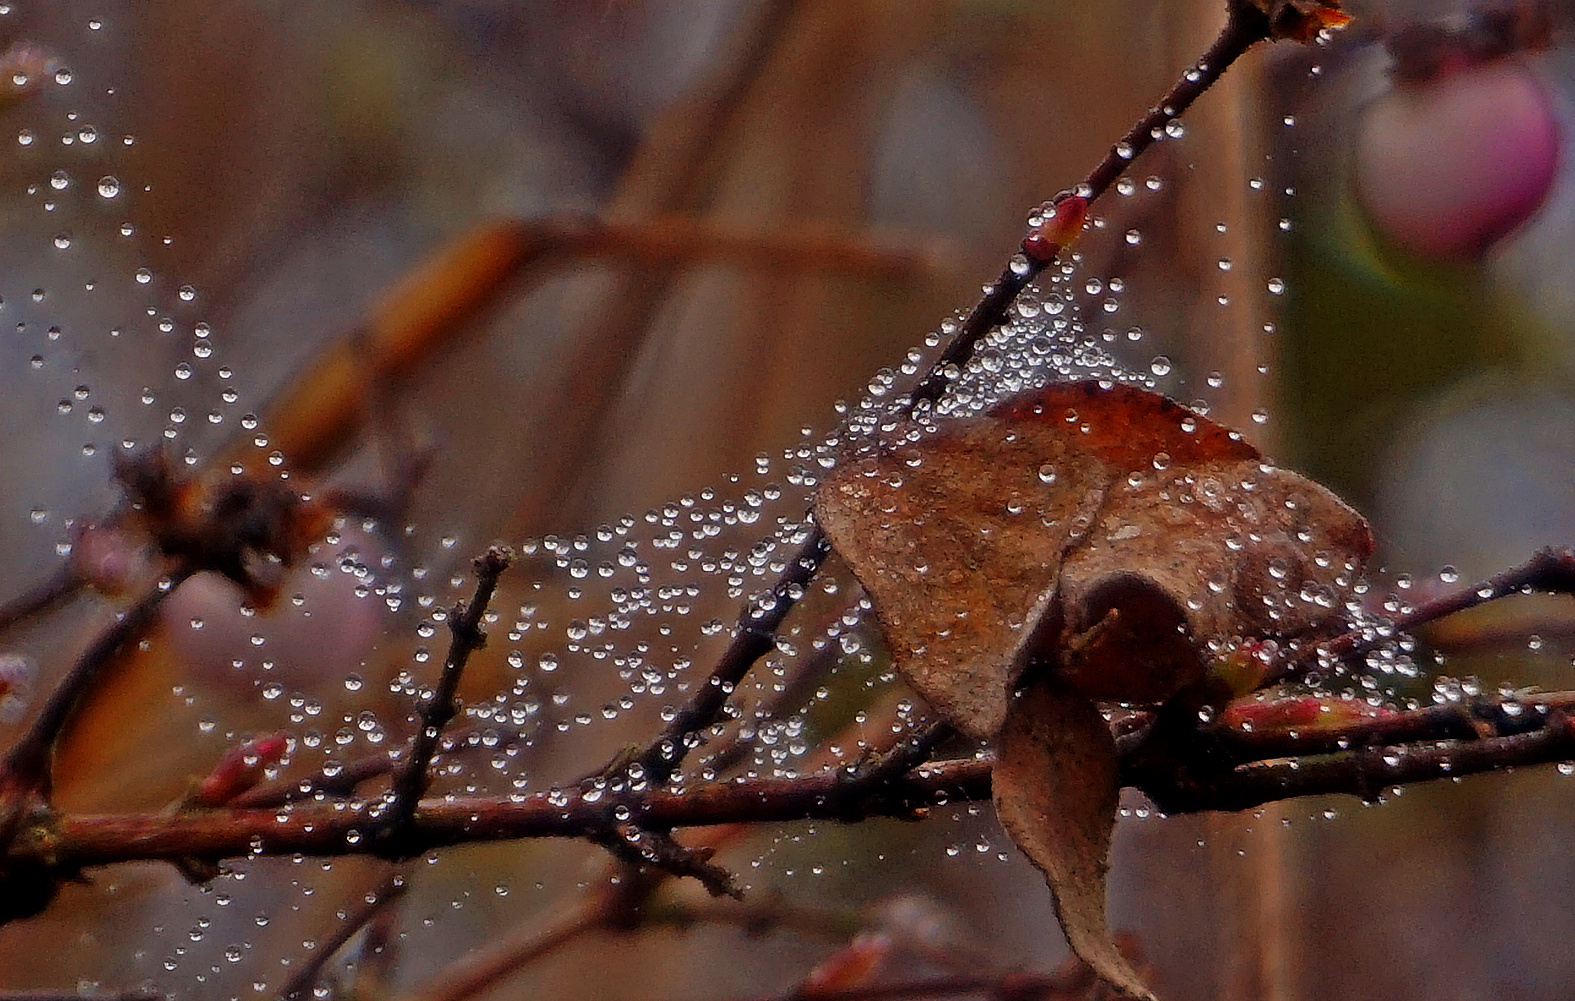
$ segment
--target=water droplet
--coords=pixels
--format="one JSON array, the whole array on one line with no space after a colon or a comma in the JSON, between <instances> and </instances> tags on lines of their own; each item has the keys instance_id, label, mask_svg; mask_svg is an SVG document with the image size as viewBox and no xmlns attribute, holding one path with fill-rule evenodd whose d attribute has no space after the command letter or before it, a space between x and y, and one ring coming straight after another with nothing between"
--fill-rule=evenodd
<instances>
[{"instance_id":1,"label":"water droplet","mask_svg":"<svg viewBox=\"0 0 1575 1001\"><path fill-rule=\"evenodd\" d=\"M97 191L100 196L106 199L115 198L120 192L120 181L112 175L105 175L97 181Z\"/></svg>"},{"instance_id":2,"label":"water droplet","mask_svg":"<svg viewBox=\"0 0 1575 1001\"><path fill-rule=\"evenodd\" d=\"M1161 355L1155 357L1150 364L1150 370L1155 376L1162 377L1169 375L1172 370L1172 363L1168 357Z\"/></svg>"}]
</instances>

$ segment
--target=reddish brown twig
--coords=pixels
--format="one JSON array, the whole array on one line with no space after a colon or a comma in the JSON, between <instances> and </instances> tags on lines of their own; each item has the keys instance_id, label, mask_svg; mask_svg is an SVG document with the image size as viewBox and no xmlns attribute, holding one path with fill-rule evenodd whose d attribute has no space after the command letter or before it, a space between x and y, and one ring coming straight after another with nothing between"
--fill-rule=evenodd
<instances>
[{"instance_id":1,"label":"reddish brown twig","mask_svg":"<svg viewBox=\"0 0 1575 1001\"><path fill-rule=\"evenodd\" d=\"M655 785L664 785L676 771L693 745L698 743L698 733L715 722L730 695L756 661L774 647L776 631L795 602L797 594L818 571L830 548L818 527L810 527L807 536L765 596L746 605L734 627L732 639L710 673L659 734L636 758L629 777Z\"/></svg>"},{"instance_id":2,"label":"reddish brown twig","mask_svg":"<svg viewBox=\"0 0 1575 1001\"><path fill-rule=\"evenodd\" d=\"M1179 117L1248 49L1271 36L1272 24L1263 12L1248 2L1230 2L1226 24L1204 55L1122 138L1068 195L1081 201L1083 211L1100 198L1143 152L1165 135L1165 126ZM968 315L925 376L909 394L909 407L941 397L955 370L967 360L978 340L1003 322L1014 300L1041 274L1068 241L1068 219L1056 216L1054 203L1047 204L1033 219L1020 256L1013 258Z\"/></svg>"},{"instance_id":3,"label":"reddish brown twig","mask_svg":"<svg viewBox=\"0 0 1575 1001\"><path fill-rule=\"evenodd\" d=\"M620 911L617 894L605 889L553 915L541 925L534 925L525 935L500 937L443 968L439 975L420 984L401 997L401 1001L463 1001L489 988L514 971L550 955L566 945L588 934L612 927L616 916Z\"/></svg>"},{"instance_id":4,"label":"reddish brown twig","mask_svg":"<svg viewBox=\"0 0 1575 1001\"><path fill-rule=\"evenodd\" d=\"M1363 720L1303 737L1286 734L1252 749L1253 738L1203 733L1200 744L1168 748L1163 756L1125 742L1124 782L1144 790L1167 812L1245 809L1266 802L1314 794L1341 793L1371 798L1390 786L1575 758L1575 737L1563 707L1575 703L1575 692L1492 700L1468 707L1472 736L1465 737L1458 718L1436 707L1376 720ZM988 798L991 761L985 758L932 763L876 784L850 782L840 767L800 777L693 784L678 792L654 788L589 801L574 790L553 790L519 800L450 798L423 802L409 826L407 848L416 851L468 842L523 838L592 836L612 828L612 812L620 807L645 829L818 819L853 821L875 816L911 817L939 804ZM8 872L50 873L135 860L301 853L324 856L365 853L367 835L378 824L367 803L298 805L290 811L218 809L185 815L64 816L21 832L3 859ZM1375 746L1363 742L1406 737L1406 741ZM1343 739L1352 749L1330 752ZM1235 753L1219 754L1235 740ZM1249 749L1272 757L1248 757Z\"/></svg>"},{"instance_id":5,"label":"reddish brown twig","mask_svg":"<svg viewBox=\"0 0 1575 1001\"><path fill-rule=\"evenodd\" d=\"M573 936L564 935L564 921L571 920L574 933L614 927L627 931L643 925L666 922L664 905L652 897L668 877L680 875L671 869L647 868L635 873L623 872L616 888L606 888L577 906L567 917L562 913L553 914L546 922L532 921L505 933L498 941L452 963L404 1001L461 1001L489 987L492 983L537 960ZM727 903L716 901L710 910L691 904L689 911L735 917L759 912L763 905L757 902ZM746 835L748 829L742 824L707 831L708 846L719 848ZM836 761L828 748L852 736L845 732L822 744L809 764L833 765ZM871 713L883 722L873 729L882 734L892 734L890 723L900 716L894 704L888 710ZM786 923L782 915L801 912L768 903L773 918L764 924L771 927ZM871 749L871 760L878 760L898 742L894 738ZM592 913L601 917L592 927L581 922ZM735 742L722 750L724 756L737 746ZM856 929L846 928L843 937L851 936ZM676 918L667 923L683 924Z\"/></svg>"},{"instance_id":6,"label":"reddish brown twig","mask_svg":"<svg viewBox=\"0 0 1575 1001\"><path fill-rule=\"evenodd\" d=\"M1019 973L952 974L921 980L892 983L865 984L810 991L797 991L784 995L759 995L738 1001L900 1001L906 999L977 997L997 1001L1081 1001L1096 997L1094 985L1088 977Z\"/></svg>"},{"instance_id":7,"label":"reddish brown twig","mask_svg":"<svg viewBox=\"0 0 1575 1001\"><path fill-rule=\"evenodd\" d=\"M402 758L396 750L375 753L340 766L321 770L309 776L298 778L279 778L258 785L234 798L228 805L233 808L244 809L274 807L322 796L328 798L342 798L351 795L363 783L392 772Z\"/></svg>"}]
</instances>

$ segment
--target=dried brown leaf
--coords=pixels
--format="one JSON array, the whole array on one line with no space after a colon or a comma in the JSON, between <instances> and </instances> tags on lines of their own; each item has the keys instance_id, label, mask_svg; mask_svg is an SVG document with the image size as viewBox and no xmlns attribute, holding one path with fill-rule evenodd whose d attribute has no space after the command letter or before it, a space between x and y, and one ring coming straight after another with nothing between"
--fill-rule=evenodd
<instances>
[{"instance_id":1,"label":"dried brown leaf","mask_svg":"<svg viewBox=\"0 0 1575 1001\"><path fill-rule=\"evenodd\" d=\"M932 426L903 421L845 455L818 491L815 517L868 592L893 661L906 680L955 726L980 740L998 739L995 791L999 819L1019 846L1045 874L1073 950L1113 986L1138 998L1152 997L1111 940L1104 916L1105 874L1119 780L1115 743L1093 700L1159 703L1186 691L1199 701L1218 701L1256 683L1254 673L1228 670L1209 680L1215 662L1230 664L1259 639L1301 635L1336 617L1373 544L1365 521L1328 490L1302 476L1275 468L1238 435L1155 393L1128 386L1082 382L1053 385L1008 401L985 415Z\"/></svg>"},{"instance_id":2,"label":"dried brown leaf","mask_svg":"<svg viewBox=\"0 0 1575 1001\"><path fill-rule=\"evenodd\" d=\"M908 682L958 728L982 740L1000 731L1010 690L1032 657L1047 659L1085 694L1102 699L1155 703L1201 680L1211 659L1209 642L1301 633L1338 613L1342 592L1372 549L1366 523L1330 492L1303 477L1266 465L1257 451L1237 435L1151 391L1090 381L1052 385L1008 401L985 416L951 421L933 429L905 421L844 459L823 481L815 512L830 541L869 592L894 662Z\"/></svg>"},{"instance_id":3,"label":"dried brown leaf","mask_svg":"<svg viewBox=\"0 0 1575 1001\"><path fill-rule=\"evenodd\" d=\"M1119 756L1107 723L1092 701L1047 675L1036 679L1012 704L999 738L992 783L998 819L1017 845L1043 873L1052 893L1057 916L1074 951L1102 978L1121 992L1136 998L1153 999L1153 995L1116 946L1107 926L1105 903L1108 857L1117 806Z\"/></svg>"}]
</instances>

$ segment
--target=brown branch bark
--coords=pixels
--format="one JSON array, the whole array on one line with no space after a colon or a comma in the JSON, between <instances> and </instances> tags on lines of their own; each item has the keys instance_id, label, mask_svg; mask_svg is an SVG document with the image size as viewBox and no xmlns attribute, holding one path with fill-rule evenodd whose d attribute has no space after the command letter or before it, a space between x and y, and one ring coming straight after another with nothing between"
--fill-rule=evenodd
<instances>
[{"instance_id":1,"label":"brown branch bark","mask_svg":"<svg viewBox=\"0 0 1575 1001\"><path fill-rule=\"evenodd\" d=\"M1123 781L1146 792L1165 811L1239 810L1292 797L1337 793L1374 799L1390 786L1575 759L1575 732L1563 707L1575 704L1575 693L1556 693L1519 700L1487 700L1463 708L1475 724L1463 730L1457 707L1433 707L1302 736L1196 731L1189 747L1166 746L1164 755L1125 739ZM660 832L682 827L824 819L853 822L872 817L916 817L941 804L988 799L991 760L980 758L933 763L874 783L850 780L844 767L804 776L691 784L680 790L656 789L588 800L577 790L556 789L518 800L445 798L422 802L408 829L409 846L420 851L468 842L544 837L596 837L615 827L614 811L621 807L640 828ZM60 873L129 861L303 853L320 856L365 854L378 821L367 802L299 804L285 811L222 809L176 815L62 815L23 830L3 858L6 872ZM1328 752L1342 740L1352 749ZM1371 743L1404 736L1404 743ZM1248 748L1266 757L1243 758Z\"/></svg>"}]
</instances>

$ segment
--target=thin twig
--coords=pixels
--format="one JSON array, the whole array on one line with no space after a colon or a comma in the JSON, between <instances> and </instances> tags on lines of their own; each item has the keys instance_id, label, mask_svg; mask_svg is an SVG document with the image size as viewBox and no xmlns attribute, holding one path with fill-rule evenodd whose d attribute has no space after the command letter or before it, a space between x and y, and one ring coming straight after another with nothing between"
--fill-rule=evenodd
<instances>
[{"instance_id":1,"label":"thin twig","mask_svg":"<svg viewBox=\"0 0 1575 1001\"><path fill-rule=\"evenodd\" d=\"M533 927L526 935L496 939L443 968L440 974L416 986L399 1001L462 1001L490 988L514 971L541 959L583 936L612 926L616 895L605 891L586 899L555 915L540 927Z\"/></svg>"},{"instance_id":2,"label":"thin twig","mask_svg":"<svg viewBox=\"0 0 1575 1001\"><path fill-rule=\"evenodd\" d=\"M888 750L870 755L846 772L847 780L851 785L873 788L900 777L928 761L936 748L945 741L955 735L956 731L948 722L932 723Z\"/></svg>"},{"instance_id":3,"label":"thin twig","mask_svg":"<svg viewBox=\"0 0 1575 1001\"><path fill-rule=\"evenodd\" d=\"M894 983L865 984L794 992L784 995L758 995L736 1001L898 1001L909 998L983 997L995 1001L1068 1001L1099 996L1090 993L1094 987L1091 978L1023 973L987 973L977 974L945 975L923 980Z\"/></svg>"},{"instance_id":4,"label":"thin twig","mask_svg":"<svg viewBox=\"0 0 1575 1001\"><path fill-rule=\"evenodd\" d=\"M388 875L369 900L343 919L334 933L325 940L300 967L281 990L279 997L285 1001L307 996L321 980L324 968L352 937L377 916L403 896L408 887L408 875L402 872L393 872Z\"/></svg>"},{"instance_id":5,"label":"thin twig","mask_svg":"<svg viewBox=\"0 0 1575 1001\"><path fill-rule=\"evenodd\" d=\"M402 834L414 817L420 800L430 783L429 767L444 729L457 713L456 692L470 655L485 644L485 635L481 625L501 575L513 561L513 552L505 547L494 546L473 562L478 577L473 598L468 605L456 606L450 614L451 643L439 681L432 695L421 707L418 731L412 741L408 758L395 774L387 820L379 839L397 855Z\"/></svg>"},{"instance_id":6,"label":"thin twig","mask_svg":"<svg viewBox=\"0 0 1575 1001\"><path fill-rule=\"evenodd\" d=\"M160 605L194 571L184 564L145 592L96 637L50 695L26 731L10 749L0 767L0 842L11 836L35 798L48 802L52 781L52 763L56 744L80 707L102 678L105 670L128 641L142 634L151 624Z\"/></svg>"},{"instance_id":7,"label":"thin twig","mask_svg":"<svg viewBox=\"0 0 1575 1001\"><path fill-rule=\"evenodd\" d=\"M8 631L19 623L54 609L79 593L86 583L74 562L67 562L60 567L47 579L37 584L0 606L0 634Z\"/></svg>"},{"instance_id":8,"label":"thin twig","mask_svg":"<svg viewBox=\"0 0 1575 1001\"><path fill-rule=\"evenodd\" d=\"M830 548L818 526L810 528L808 535L764 597L745 606L735 626L731 641L708 676L652 742L635 759L649 785L666 785L696 741L695 735L715 722L730 695L754 663L775 646L775 632L796 601L796 596L819 569Z\"/></svg>"},{"instance_id":9,"label":"thin twig","mask_svg":"<svg viewBox=\"0 0 1575 1001\"><path fill-rule=\"evenodd\" d=\"M1465 610L1518 593L1541 592L1555 594L1575 595L1575 551L1565 547L1551 547L1539 551L1523 564L1495 575L1483 581L1428 600L1389 621L1391 629L1378 631L1366 626L1358 626L1306 649L1270 674L1265 684L1303 675L1326 662L1360 656L1393 640L1394 636Z\"/></svg>"},{"instance_id":10,"label":"thin twig","mask_svg":"<svg viewBox=\"0 0 1575 1001\"><path fill-rule=\"evenodd\" d=\"M553 936L563 920L563 915L552 915L545 924L534 920L509 930L479 953L464 956L427 981L430 985L402 1001L460 1001L543 956L537 943ZM663 903L650 899L673 872L655 869L633 872L619 864L624 872L609 871L592 886L617 878L615 910L602 927L628 930L641 924L662 923L684 924L681 917L668 921ZM781 921L782 908L779 903L754 901L737 903L708 902L717 914L748 915L774 906L776 916L770 927L792 923ZM747 825L728 825L707 831L708 847L719 848L748 834ZM829 747L853 738L854 723L841 733L820 745L811 757L810 766L836 764ZM899 714L894 703L888 711L871 714L883 723L896 720ZM888 752L895 743L895 736L890 743L871 750L875 756ZM466 984L466 993L456 994L441 985ZM883 735L892 733L889 726L873 723L874 729ZM690 909L708 914L699 904ZM484 968L488 977L479 976L478 970ZM598 906L590 901L581 908Z\"/></svg>"},{"instance_id":11,"label":"thin twig","mask_svg":"<svg viewBox=\"0 0 1575 1001\"><path fill-rule=\"evenodd\" d=\"M1161 809L1170 812L1194 812L1200 810L1241 810L1294 796L1348 793L1369 802L1378 800L1386 789L1403 785L1530 765L1575 759L1575 731L1563 710L1553 710L1542 727L1525 733L1467 741L1370 748L1311 758L1281 758L1244 764L1212 778L1205 773L1203 780L1174 773L1139 783Z\"/></svg>"},{"instance_id":12,"label":"thin twig","mask_svg":"<svg viewBox=\"0 0 1575 1001\"><path fill-rule=\"evenodd\" d=\"M1165 135L1165 127L1181 115L1251 46L1269 37L1270 23L1262 13L1246 3L1229 3L1227 23L1202 57L1106 154L1069 195L1083 200L1083 209L1097 201L1143 152ZM937 401L949 383L952 372L966 361L978 340L1005 321L1009 307L1054 259L1068 239L1045 239L1045 229L1061 237L1069 220L1055 217L1052 202L1040 210L1040 220L1024 240L1022 255L1011 261L966 318L923 379L909 394L910 409L923 401Z\"/></svg>"},{"instance_id":13,"label":"thin twig","mask_svg":"<svg viewBox=\"0 0 1575 1001\"><path fill-rule=\"evenodd\" d=\"M621 823L604 833L591 835L591 840L605 848L617 858L637 870L654 869L669 876L695 878L714 896L726 896L741 900L743 895L732 874L724 868L710 861L716 852L710 848L689 848L679 843L669 833L643 829L631 823Z\"/></svg>"},{"instance_id":14,"label":"thin twig","mask_svg":"<svg viewBox=\"0 0 1575 1001\"><path fill-rule=\"evenodd\" d=\"M1236 761L1245 762L1297 755L1332 754L1356 748L1515 735L1540 728L1552 709L1575 714L1575 692L1528 693L1518 700L1503 698L1480 698L1468 702L1448 703L1405 712L1395 711L1361 720L1347 721L1336 727L1282 727L1257 732L1220 728L1210 729L1208 734L1217 737Z\"/></svg>"},{"instance_id":15,"label":"thin twig","mask_svg":"<svg viewBox=\"0 0 1575 1001\"><path fill-rule=\"evenodd\" d=\"M836 643L828 643L796 660L792 673L785 681L780 690L763 700L756 711L747 736L742 732L735 733L732 739L715 751L705 762L712 773L721 775L742 761L757 745L763 728L771 722L780 719L805 705L817 684L842 656Z\"/></svg>"},{"instance_id":16,"label":"thin twig","mask_svg":"<svg viewBox=\"0 0 1575 1001\"><path fill-rule=\"evenodd\" d=\"M642 904L637 914L630 915L615 887L606 887L571 910L551 916L546 922L497 939L457 960L397 1001L463 1001L495 986L498 982L584 935L595 933L629 933L663 926L685 931L700 925L732 925L754 936L783 929L838 940L848 940L865 925L864 916L856 909L796 906L777 898L753 903L710 899L691 900L663 899Z\"/></svg>"},{"instance_id":17,"label":"thin twig","mask_svg":"<svg viewBox=\"0 0 1575 1001\"><path fill-rule=\"evenodd\" d=\"M246 809L280 806L318 797L341 798L351 795L363 783L373 778L391 773L400 761L400 755L394 751L382 751L355 760L338 767L320 770L312 775L300 778L280 778L258 785L234 798L227 805L233 808Z\"/></svg>"},{"instance_id":18,"label":"thin twig","mask_svg":"<svg viewBox=\"0 0 1575 1001\"><path fill-rule=\"evenodd\" d=\"M281 777L259 784L224 804L237 809L280 806L313 798L345 798L351 796L366 781L392 773L405 756L398 750L392 749L373 753L342 764L325 767L305 776ZM440 746L443 754L453 756L484 748L475 741L484 730L511 739L528 739L527 728L509 727L490 722L485 728L474 728L449 735Z\"/></svg>"}]
</instances>

